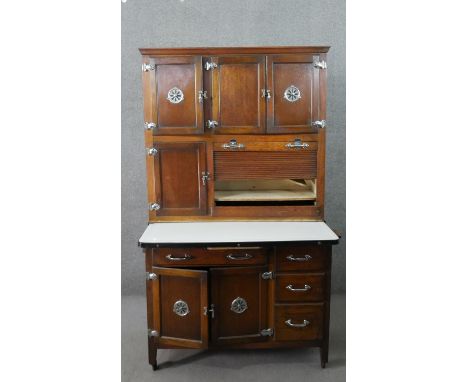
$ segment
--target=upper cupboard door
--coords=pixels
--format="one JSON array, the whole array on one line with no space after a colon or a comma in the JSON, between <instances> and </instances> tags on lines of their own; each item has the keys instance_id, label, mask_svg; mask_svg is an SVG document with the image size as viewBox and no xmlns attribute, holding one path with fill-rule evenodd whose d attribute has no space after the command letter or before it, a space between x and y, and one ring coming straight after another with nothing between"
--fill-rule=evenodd
<instances>
[{"instance_id":1,"label":"upper cupboard door","mask_svg":"<svg viewBox=\"0 0 468 382\"><path fill-rule=\"evenodd\" d=\"M214 57L209 60L217 66L212 69L212 120L215 121L214 132L222 134L259 134L265 132L266 106L262 93L265 88L265 56L235 56L233 57Z\"/></svg>"},{"instance_id":2,"label":"upper cupboard door","mask_svg":"<svg viewBox=\"0 0 468 382\"><path fill-rule=\"evenodd\" d=\"M303 133L317 132L318 128L316 122L325 118L325 94L320 93L325 91L325 86L320 86L325 77L324 70L315 67L314 63L321 60L320 55L280 55L267 57L267 85L272 94L268 104L267 129L268 133Z\"/></svg>"},{"instance_id":3,"label":"upper cupboard door","mask_svg":"<svg viewBox=\"0 0 468 382\"><path fill-rule=\"evenodd\" d=\"M200 99L203 86L202 81L202 60L200 56L192 57L157 57L151 61L155 69L143 74L150 76L151 92L150 110L146 110L146 121L156 124L152 130L154 135L191 134L203 134L203 104Z\"/></svg>"}]
</instances>

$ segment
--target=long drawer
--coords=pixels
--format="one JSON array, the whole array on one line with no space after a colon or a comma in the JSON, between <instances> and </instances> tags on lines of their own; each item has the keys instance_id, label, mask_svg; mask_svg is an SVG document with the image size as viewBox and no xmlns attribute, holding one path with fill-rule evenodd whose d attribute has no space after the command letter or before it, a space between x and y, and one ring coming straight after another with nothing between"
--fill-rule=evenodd
<instances>
[{"instance_id":1,"label":"long drawer","mask_svg":"<svg viewBox=\"0 0 468 382\"><path fill-rule=\"evenodd\" d=\"M321 339L323 335L323 327L324 311L323 304L308 304L306 305L276 305L275 310L275 339L278 341L304 341Z\"/></svg>"},{"instance_id":2,"label":"long drawer","mask_svg":"<svg viewBox=\"0 0 468 382\"><path fill-rule=\"evenodd\" d=\"M325 274L307 274L300 273L296 274L284 274L276 276L276 302L316 302L323 301L325 297Z\"/></svg>"},{"instance_id":3,"label":"long drawer","mask_svg":"<svg viewBox=\"0 0 468 382\"><path fill-rule=\"evenodd\" d=\"M191 247L187 248L181 247L175 247L171 248L153 248L153 266L179 267L200 266L218 266L222 265L231 266L260 265L266 264L267 258L267 249L260 247Z\"/></svg>"},{"instance_id":4,"label":"long drawer","mask_svg":"<svg viewBox=\"0 0 468 382\"><path fill-rule=\"evenodd\" d=\"M277 247L276 252L276 268L278 272L293 271L320 271L327 270L330 266L331 246L288 246L286 247Z\"/></svg>"}]
</instances>

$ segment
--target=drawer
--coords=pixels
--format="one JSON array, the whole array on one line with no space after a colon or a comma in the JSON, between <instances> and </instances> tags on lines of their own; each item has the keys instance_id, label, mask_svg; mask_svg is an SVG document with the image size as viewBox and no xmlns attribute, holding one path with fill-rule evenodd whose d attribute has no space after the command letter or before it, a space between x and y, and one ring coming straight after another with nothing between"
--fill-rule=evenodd
<instances>
[{"instance_id":1,"label":"drawer","mask_svg":"<svg viewBox=\"0 0 468 382\"><path fill-rule=\"evenodd\" d=\"M317 271L328 270L330 266L331 246L314 245L316 246L299 246L277 247L276 252L276 266L277 272L288 271Z\"/></svg>"},{"instance_id":2,"label":"drawer","mask_svg":"<svg viewBox=\"0 0 468 382\"><path fill-rule=\"evenodd\" d=\"M323 334L323 327L324 313L323 304L310 304L308 305L277 305L275 308L275 339L278 341L305 341L321 339Z\"/></svg>"},{"instance_id":3,"label":"drawer","mask_svg":"<svg viewBox=\"0 0 468 382\"><path fill-rule=\"evenodd\" d=\"M225 265L229 266L260 265L266 264L267 258L267 252L266 248L256 247L204 247L200 248L194 247L187 248L181 247L176 247L172 248L157 248L153 249L153 266L179 267L190 266L219 266Z\"/></svg>"},{"instance_id":4,"label":"drawer","mask_svg":"<svg viewBox=\"0 0 468 382\"><path fill-rule=\"evenodd\" d=\"M263 151L284 151L288 152L303 151L309 152L313 151L317 151L318 144L314 141L303 141L299 139L279 142L255 141L247 141L241 138L234 139L227 139L222 142L213 142L213 151L252 151L256 152Z\"/></svg>"},{"instance_id":5,"label":"drawer","mask_svg":"<svg viewBox=\"0 0 468 382\"><path fill-rule=\"evenodd\" d=\"M317 302L325 300L325 289L326 285L325 280L325 274L285 274L276 276L276 302Z\"/></svg>"}]
</instances>

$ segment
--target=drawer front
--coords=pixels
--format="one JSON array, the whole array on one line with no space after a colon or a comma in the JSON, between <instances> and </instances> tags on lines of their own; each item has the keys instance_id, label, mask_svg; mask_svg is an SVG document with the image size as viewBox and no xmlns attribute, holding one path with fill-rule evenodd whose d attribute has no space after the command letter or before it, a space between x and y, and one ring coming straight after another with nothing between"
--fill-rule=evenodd
<instances>
[{"instance_id":1,"label":"drawer front","mask_svg":"<svg viewBox=\"0 0 468 382\"><path fill-rule=\"evenodd\" d=\"M276 276L276 302L316 302L323 301L325 297L325 274L285 274Z\"/></svg>"},{"instance_id":2,"label":"drawer front","mask_svg":"<svg viewBox=\"0 0 468 382\"><path fill-rule=\"evenodd\" d=\"M222 265L231 266L260 265L266 264L267 256L266 248L254 247L217 247L199 248L195 247L185 248L157 248L153 249L153 266L177 267L194 266L218 266Z\"/></svg>"},{"instance_id":3,"label":"drawer front","mask_svg":"<svg viewBox=\"0 0 468 382\"><path fill-rule=\"evenodd\" d=\"M321 339L323 334L323 310L323 304L313 304L309 305L277 305L275 309L275 339L278 341L305 341Z\"/></svg>"},{"instance_id":4,"label":"drawer front","mask_svg":"<svg viewBox=\"0 0 468 382\"><path fill-rule=\"evenodd\" d=\"M331 247L329 246L291 246L289 247L277 247L276 252L277 272L287 271L321 271L329 269L330 265Z\"/></svg>"},{"instance_id":5,"label":"drawer front","mask_svg":"<svg viewBox=\"0 0 468 382\"><path fill-rule=\"evenodd\" d=\"M263 151L275 151L298 152L306 151L307 152L317 151L318 145L316 141L303 141L299 139L281 142L273 141L268 142L264 141L247 141L241 138L227 139L221 142L213 142L213 151L252 151L256 152Z\"/></svg>"}]
</instances>

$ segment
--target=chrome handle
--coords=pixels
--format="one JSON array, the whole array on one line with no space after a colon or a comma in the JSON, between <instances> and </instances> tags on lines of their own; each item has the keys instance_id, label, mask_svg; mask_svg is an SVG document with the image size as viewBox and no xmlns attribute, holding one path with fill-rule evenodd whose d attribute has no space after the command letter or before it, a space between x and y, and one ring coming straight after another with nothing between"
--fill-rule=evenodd
<instances>
[{"instance_id":1,"label":"chrome handle","mask_svg":"<svg viewBox=\"0 0 468 382\"><path fill-rule=\"evenodd\" d=\"M231 260L244 260L251 259L253 256L247 253L246 253L242 256L238 256L231 254L230 254L225 257Z\"/></svg>"},{"instance_id":2,"label":"chrome handle","mask_svg":"<svg viewBox=\"0 0 468 382\"><path fill-rule=\"evenodd\" d=\"M214 120L208 120L206 123L206 125L209 129L216 128L218 126L218 122Z\"/></svg>"},{"instance_id":3,"label":"chrome handle","mask_svg":"<svg viewBox=\"0 0 468 382\"><path fill-rule=\"evenodd\" d=\"M233 139L228 142L230 143L226 143L221 146L225 149L241 149L245 147L245 145L237 142L235 139Z\"/></svg>"},{"instance_id":4,"label":"chrome handle","mask_svg":"<svg viewBox=\"0 0 468 382\"><path fill-rule=\"evenodd\" d=\"M294 257L294 255L290 255L285 258L289 260L290 261L307 261L312 260L312 256L308 255L306 255L303 257Z\"/></svg>"},{"instance_id":5,"label":"chrome handle","mask_svg":"<svg viewBox=\"0 0 468 382\"><path fill-rule=\"evenodd\" d=\"M285 321L285 324L290 327L299 328L303 328L309 325L311 323L307 320L303 320L303 323L299 324L294 324L291 319L289 319Z\"/></svg>"},{"instance_id":6,"label":"chrome handle","mask_svg":"<svg viewBox=\"0 0 468 382\"><path fill-rule=\"evenodd\" d=\"M207 96L207 92L206 90L204 91L199 91L198 94L198 99L199 103L203 103L203 100L208 98Z\"/></svg>"},{"instance_id":7,"label":"chrome handle","mask_svg":"<svg viewBox=\"0 0 468 382\"><path fill-rule=\"evenodd\" d=\"M208 312L212 313L211 314L211 318L214 318L214 304L211 304L210 307L212 309L208 309L208 307L204 307L204 315L208 315Z\"/></svg>"},{"instance_id":8,"label":"chrome handle","mask_svg":"<svg viewBox=\"0 0 468 382\"><path fill-rule=\"evenodd\" d=\"M203 186L206 186L207 182L207 181L211 179L210 176L210 172L202 172L202 178L201 176Z\"/></svg>"},{"instance_id":9,"label":"chrome handle","mask_svg":"<svg viewBox=\"0 0 468 382\"><path fill-rule=\"evenodd\" d=\"M205 70L211 70L217 67L217 64L214 62L206 62L205 65Z\"/></svg>"},{"instance_id":10,"label":"chrome handle","mask_svg":"<svg viewBox=\"0 0 468 382\"><path fill-rule=\"evenodd\" d=\"M271 91L267 89L261 89L262 93L262 97L265 98L267 98L267 100L271 98Z\"/></svg>"},{"instance_id":11,"label":"chrome handle","mask_svg":"<svg viewBox=\"0 0 468 382\"><path fill-rule=\"evenodd\" d=\"M309 145L308 143L304 143L300 140L302 139L295 139L294 142L290 143L288 143L284 146L287 148L305 148L309 147Z\"/></svg>"},{"instance_id":12,"label":"chrome handle","mask_svg":"<svg viewBox=\"0 0 468 382\"><path fill-rule=\"evenodd\" d=\"M293 292L305 292L311 289L311 287L305 283L304 288L295 288L291 285L286 286L286 290L287 289Z\"/></svg>"},{"instance_id":13,"label":"chrome handle","mask_svg":"<svg viewBox=\"0 0 468 382\"><path fill-rule=\"evenodd\" d=\"M179 261L188 260L192 259L192 256L185 253L183 257L175 257L171 255L173 254L168 254L165 258L171 261Z\"/></svg>"}]
</instances>

